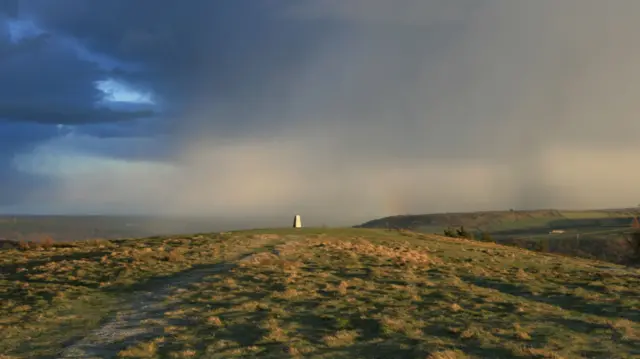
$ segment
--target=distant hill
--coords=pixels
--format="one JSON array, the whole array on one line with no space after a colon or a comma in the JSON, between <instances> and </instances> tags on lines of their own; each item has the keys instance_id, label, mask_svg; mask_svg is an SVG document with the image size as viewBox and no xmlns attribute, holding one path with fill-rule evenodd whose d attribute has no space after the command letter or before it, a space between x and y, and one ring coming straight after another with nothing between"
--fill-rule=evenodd
<instances>
[{"instance_id":1,"label":"distant hill","mask_svg":"<svg viewBox=\"0 0 640 359\"><path fill-rule=\"evenodd\" d=\"M485 231L500 234L527 232L532 231L546 233L552 229L570 229L578 227L628 227L632 218L640 214L640 209L629 208L627 209L617 209L570 211L549 209L545 210L468 212L464 213L443 213L393 216L373 220L357 226L359 228L400 228L429 233L434 232L440 233L444 228L465 226L468 230Z\"/></svg>"}]
</instances>

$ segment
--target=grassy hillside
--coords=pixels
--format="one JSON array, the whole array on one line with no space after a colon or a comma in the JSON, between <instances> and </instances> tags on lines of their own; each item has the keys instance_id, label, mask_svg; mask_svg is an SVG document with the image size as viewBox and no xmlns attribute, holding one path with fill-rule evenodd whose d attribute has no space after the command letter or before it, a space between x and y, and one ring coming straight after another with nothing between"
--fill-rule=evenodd
<instances>
[{"instance_id":1,"label":"grassy hillside","mask_svg":"<svg viewBox=\"0 0 640 359\"><path fill-rule=\"evenodd\" d=\"M555 210L474 212L464 213L448 213L394 216L374 220L356 227L367 228L400 228L425 233L436 233L441 234L448 228L458 228L462 226L477 237L484 233L488 233L493 241L530 249L544 247L548 251L561 254L603 260L618 263L627 263L629 252L624 238L629 232L633 217L640 217L640 209L619 209L611 210L561 211Z\"/></svg>"},{"instance_id":2,"label":"grassy hillside","mask_svg":"<svg viewBox=\"0 0 640 359\"><path fill-rule=\"evenodd\" d=\"M575 211L544 210L526 211L498 211L455 213L447 213L412 215L404 215L387 217L370 221L359 226L366 228L378 228L397 227L422 232L441 233L444 228L463 226L471 230L491 232L497 235L540 234L546 234L553 229L582 229L586 232L592 230L613 230L621 228L628 228L633 217L640 215L640 210L632 209L622 209L618 210L597 210Z\"/></svg>"},{"instance_id":3,"label":"grassy hillside","mask_svg":"<svg viewBox=\"0 0 640 359\"><path fill-rule=\"evenodd\" d=\"M155 358L288 358L602 358L636 358L640 356L640 271L600 262L556 256L493 244L414 233L363 229L285 229L126 240L80 242L52 247L0 251L0 352L7 358L86 357Z\"/></svg>"}]
</instances>

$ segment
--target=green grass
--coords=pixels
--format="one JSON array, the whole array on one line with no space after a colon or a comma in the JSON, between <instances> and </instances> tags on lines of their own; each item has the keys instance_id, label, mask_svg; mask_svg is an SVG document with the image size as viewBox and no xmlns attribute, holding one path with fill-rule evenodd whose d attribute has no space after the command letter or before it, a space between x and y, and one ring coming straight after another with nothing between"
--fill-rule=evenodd
<instances>
[{"instance_id":1,"label":"green grass","mask_svg":"<svg viewBox=\"0 0 640 359\"><path fill-rule=\"evenodd\" d=\"M492 225L486 226L486 230L494 232L495 231L501 231L517 229L529 229L543 227L549 227L551 221L556 219L552 217L548 218L543 217L539 218L524 218L514 221L506 219L496 224Z\"/></svg>"},{"instance_id":2,"label":"green grass","mask_svg":"<svg viewBox=\"0 0 640 359\"><path fill-rule=\"evenodd\" d=\"M562 216L569 219L584 219L605 218L610 216L609 213L601 211L561 211ZM625 218L629 214L624 213Z\"/></svg>"},{"instance_id":3,"label":"green grass","mask_svg":"<svg viewBox=\"0 0 640 359\"><path fill-rule=\"evenodd\" d=\"M603 263L557 256L497 245L414 233L364 229L285 229L249 231L95 243L82 242L70 247L25 251L12 250L0 252L1 265L0 352L15 358L41 358L55 356L64 346L103 324L135 296L194 270L222 263L233 265L228 270L213 272L197 280L183 281L168 289L159 312L144 312L138 325L152 329L132 341L116 343L102 349L120 358L244 358L248 357L361 358L631 358L640 356L640 272L602 269Z\"/></svg>"},{"instance_id":4,"label":"green grass","mask_svg":"<svg viewBox=\"0 0 640 359\"><path fill-rule=\"evenodd\" d=\"M434 229L445 228L451 226L457 227L464 226L468 229L480 229L494 233L505 231L561 227L570 227L578 225L580 221L591 220L608 220L629 218L629 223L624 222L624 226L630 226L630 217L637 216L639 212L634 209L609 210L608 211L596 210L574 211L543 210L521 211L502 211L455 213L444 213L398 216L388 217L374 220L361 225L368 228L383 228L387 226L419 230L426 233L432 233Z\"/></svg>"}]
</instances>

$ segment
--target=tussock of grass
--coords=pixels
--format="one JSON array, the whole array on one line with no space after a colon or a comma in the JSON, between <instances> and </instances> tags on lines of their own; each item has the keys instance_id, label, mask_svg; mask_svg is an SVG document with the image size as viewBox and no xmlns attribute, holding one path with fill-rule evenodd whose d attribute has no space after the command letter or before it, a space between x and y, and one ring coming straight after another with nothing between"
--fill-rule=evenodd
<instances>
[{"instance_id":1,"label":"tussock of grass","mask_svg":"<svg viewBox=\"0 0 640 359\"><path fill-rule=\"evenodd\" d=\"M221 327L224 325L222 321L219 317L215 316L212 316L207 318L207 323L217 327Z\"/></svg>"},{"instance_id":2,"label":"tussock of grass","mask_svg":"<svg viewBox=\"0 0 640 359\"><path fill-rule=\"evenodd\" d=\"M463 352L458 350L445 350L443 351L438 351L430 354L425 358L428 359L467 359L470 357Z\"/></svg>"},{"instance_id":3,"label":"tussock of grass","mask_svg":"<svg viewBox=\"0 0 640 359\"><path fill-rule=\"evenodd\" d=\"M123 358L151 358L156 357L158 346L156 342L149 342L147 343L141 343L124 350L123 350L118 353L118 357Z\"/></svg>"},{"instance_id":4,"label":"tussock of grass","mask_svg":"<svg viewBox=\"0 0 640 359\"><path fill-rule=\"evenodd\" d=\"M354 343L358 336L358 332L353 330L340 330L334 334L323 337L323 340L326 345L330 347L342 347L350 345Z\"/></svg>"}]
</instances>

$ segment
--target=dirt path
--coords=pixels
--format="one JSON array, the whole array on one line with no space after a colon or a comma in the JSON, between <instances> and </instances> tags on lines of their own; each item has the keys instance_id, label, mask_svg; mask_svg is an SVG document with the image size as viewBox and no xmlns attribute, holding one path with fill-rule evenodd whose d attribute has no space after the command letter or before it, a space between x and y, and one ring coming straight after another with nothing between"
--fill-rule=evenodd
<instances>
[{"instance_id":1,"label":"dirt path","mask_svg":"<svg viewBox=\"0 0 640 359\"><path fill-rule=\"evenodd\" d=\"M86 336L63 350L58 358L115 358L118 352L131 345L146 339L149 339L162 333L163 325L168 321L163 314L170 309L172 304L168 300L171 293L176 290L201 281L208 275L228 270L234 266L233 264L220 264L209 268L193 270L168 279L158 290L140 293L129 300L124 308L120 309L111 320L99 328L91 332Z\"/></svg>"},{"instance_id":2,"label":"dirt path","mask_svg":"<svg viewBox=\"0 0 640 359\"><path fill-rule=\"evenodd\" d=\"M177 290L185 289L193 284L200 282L209 275L229 270L241 262L251 261L256 253L271 249L276 245L284 242L279 236L264 236L257 238L252 238L249 243L238 244L239 252L231 251L226 254L231 261L204 268L194 269L174 276L161 283L155 290L137 293L133 297L128 298L122 308L117 311L108 322L62 350L58 357L59 359L68 358L83 359L96 358L115 358L120 351L132 345L164 334L164 328L175 320L165 318L165 312L172 310L177 303L173 303L169 300L172 293Z\"/></svg>"}]
</instances>

